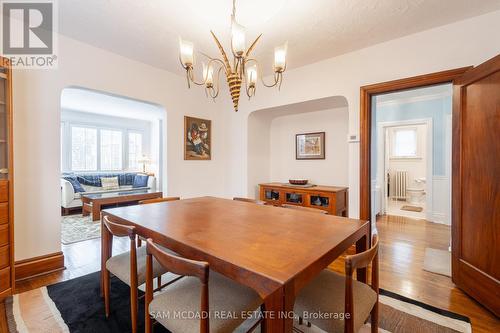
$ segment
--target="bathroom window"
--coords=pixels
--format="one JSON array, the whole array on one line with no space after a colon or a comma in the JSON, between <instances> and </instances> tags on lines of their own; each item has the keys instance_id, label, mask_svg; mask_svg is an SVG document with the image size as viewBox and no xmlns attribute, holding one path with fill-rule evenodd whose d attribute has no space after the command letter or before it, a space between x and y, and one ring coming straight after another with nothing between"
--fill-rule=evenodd
<instances>
[{"instance_id":1,"label":"bathroom window","mask_svg":"<svg viewBox=\"0 0 500 333\"><path fill-rule=\"evenodd\" d=\"M417 128L401 128L393 130L392 151L391 158L417 158Z\"/></svg>"}]
</instances>

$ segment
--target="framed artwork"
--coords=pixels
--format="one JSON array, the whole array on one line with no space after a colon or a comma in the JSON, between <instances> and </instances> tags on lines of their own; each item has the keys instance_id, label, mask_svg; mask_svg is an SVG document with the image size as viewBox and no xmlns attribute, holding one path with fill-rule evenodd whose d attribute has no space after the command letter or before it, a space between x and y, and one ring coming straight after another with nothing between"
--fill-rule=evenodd
<instances>
[{"instance_id":1,"label":"framed artwork","mask_svg":"<svg viewBox=\"0 0 500 333\"><path fill-rule=\"evenodd\" d=\"M296 160L325 159L325 132L318 132L314 133L296 134Z\"/></svg>"},{"instance_id":2,"label":"framed artwork","mask_svg":"<svg viewBox=\"0 0 500 333\"><path fill-rule=\"evenodd\" d=\"M184 160L211 160L211 120L209 120L185 116L184 119Z\"/></svg>"}]
</instances>

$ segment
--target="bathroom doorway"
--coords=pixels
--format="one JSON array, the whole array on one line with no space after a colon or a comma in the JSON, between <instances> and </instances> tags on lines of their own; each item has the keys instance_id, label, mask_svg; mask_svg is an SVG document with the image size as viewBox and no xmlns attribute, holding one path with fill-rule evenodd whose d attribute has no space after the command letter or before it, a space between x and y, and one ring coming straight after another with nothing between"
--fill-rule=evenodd
<instances>
[{"instance_id":1,"label":"bathroom doorway","mask_svg":"<svg viewBox=\"0 0 500 333\"><path fill-rule=\"evenodd\" d=\"M428 277L440 275L447 281L451 275L451 149L452 84L441 84L381 94L372 95L372 135L371 164L372 198L372 215L380 232L393 235L397 239L404 239L408 243L401 243L399 250L403 253L408 250L409 243L423 259L420 264L422 274Z\"/></svg>"},{"instance_id":2,"label":"bathroom doorway","mask_svg":"<svg viewBox=\"0 0 500 333\"><path fill-rule=\"evenodd\" d=\"M378 132L381 137L378 141L381 153L377 158L377 163L381 165L378 177L384 180L381 188L380 199L382 201L380 214L385 215L405 216L416 219L431 219L427 215L428 209L432 204L432 186L428 186L427 180L432 178L432 118L427 119L387 122L378 122Z\"/></svg>"},{"instance_id":3,"label":"bathroom doorway","mask_svg":"<svg viewBox=\"0 0 500 333\"><path fill-rule=\"evenodd\" d=\"M372 213L374 217L387 215L400 216L442 224L449 226L451 219L451 134L452 88L451 84L443 84L376 95L372 96L372 146L372 191L373 198Z\"/></svg>"}]
</instances>

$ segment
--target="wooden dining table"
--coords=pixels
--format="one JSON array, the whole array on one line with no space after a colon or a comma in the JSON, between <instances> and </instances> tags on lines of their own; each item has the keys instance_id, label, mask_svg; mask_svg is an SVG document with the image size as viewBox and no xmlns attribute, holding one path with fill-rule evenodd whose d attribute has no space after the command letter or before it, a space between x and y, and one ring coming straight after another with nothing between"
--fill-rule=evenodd
<instances>
[{"instance_id":1,"label":"wooden dining table","mask_svg":"<svg viewBox=\"0 0 500 333\"><path fill-rule=\"evenodd\" d=\"M355 243L357 252L366 250L369 243L369 222L330 215L319 214L212 197L201 197L176 201L107 209L102 211L102 216L108 216L112 221L135 226L137 234L147 238L188 258L208 262L211 269L255 290L264 301L265 312L263 326L265 332L293 332L293 318L292 314L295 297L303 287L351 246ZM363 269L357 272L357 280L366 281L366 273ZM339 294L330 297L345 297Z\"/></svg>"}]
</instances>

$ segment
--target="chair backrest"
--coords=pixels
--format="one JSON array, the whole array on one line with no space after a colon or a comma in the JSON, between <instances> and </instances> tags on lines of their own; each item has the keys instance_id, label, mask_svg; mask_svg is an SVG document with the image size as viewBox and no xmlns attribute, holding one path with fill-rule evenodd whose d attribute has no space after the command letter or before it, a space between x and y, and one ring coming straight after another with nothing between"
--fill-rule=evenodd
<instances>
[{"instance_id":1,"label":"chair backrest","mask_svg":"<svg viewBox=\"0 0 500 333\"><path fill-rule=\"evenodd\" d=\"M324 210L315 208L306 207L288 204L282 204L281 207L285 208L298 210L302 211L315 213L322 214L328 214L328 212Z\"/></svg>"},{"instance_id":2,"label":"chair backrest","mask_svg":"<svg viewBox=\"0 0 500 333\"><path fill-rule=\"evenodd\" d=\"M162 198L148 199L139 201L139 204L149 204L153 203L164 202L175 201L180 200L180 197L164 197L166 198Z\"/></svg>"},{"instance_id":3,"label":"chair backrest","mask_svg":"<svg viewBox=\"0 0 500 333\"><path fill-rule=\"evenodd\" d=\"M147 255L146 266L146 296L145 294L146 309L148 309L149 305L153 298L153 265L152 256L158 261L158 263L170 272L180 275L197 277L200 281L202 285L202 288L200 304L200 310L202 315L200 321L200 332L205 333L209 333L209 316L207 315L209 310L208 299L209 264L207 262L191 260L170 254L164 251L153 243L152 239L147 239L146 250ZM151 332L147 330L151 327L148 313L146 313L146 332Z\"/></svg>"},{"instance_id":4,"label":"chair backrest","mask_svg":"<svg viewBox=\"0 0 500 333\"><path fill-rule=\"evenodd\" d=\"M122 224L120 224L113 222L109 219L109 215L108 217L107 215L103 217L103 223L106 228L113 236L120 237L125 237L127 236L131 238L135 238L135 227Z\"/></svg>"},{"instance_id":5,"label":"chair backrest","mask_svg":"<svg viewBox=\"0 0 500 333\"><path fill-rule=\"evenodd\" d=\"M266 202L261 200L247 198L239 197L234 197L233 200L238 201L253 203L260 205L266 205Z\"/></svg>"},{"instance_id":6,"label":"chair backrest","mask_svg":"<svg viewBox=\"0 0 500 333\"><path fill-rule=\"evenodd\" d=\"M112 257L112 252L113 236L118 237L130 237L130 267L131 285L137 285L137 263L136 240L136 235L135 228L136 227L117 223L111 221L109 216L105 215L102 219L104 227L102 231L101 257L102 259L102 269L105 269L105 264L108 259Z\"/></svg>"},{"instance_id":7,"label":"chair backrest","mask_svg":"<svg viewBox=\"0 0 500 333\"><path fill-rule=\"evenodd\" d=\"M377 302L374 306L378 308L378 302L379 286L378 275L379 271L378 262L378 235L374 234L372 238L372 244L370 249L358 254L346 256L345 261L346 280L345 293L345 314L350 314L348 319L347 317L345 321L345 333L351 333L354 331L353 306L353 272L357 269L366 268L372 263L371 272L371 287L377 294ZM372 319L372 325L374 325L373 318ZM378 312L375 316L378 317ZM378 321L378 318L374 319Z\"/></svg>"}]
</instances>

